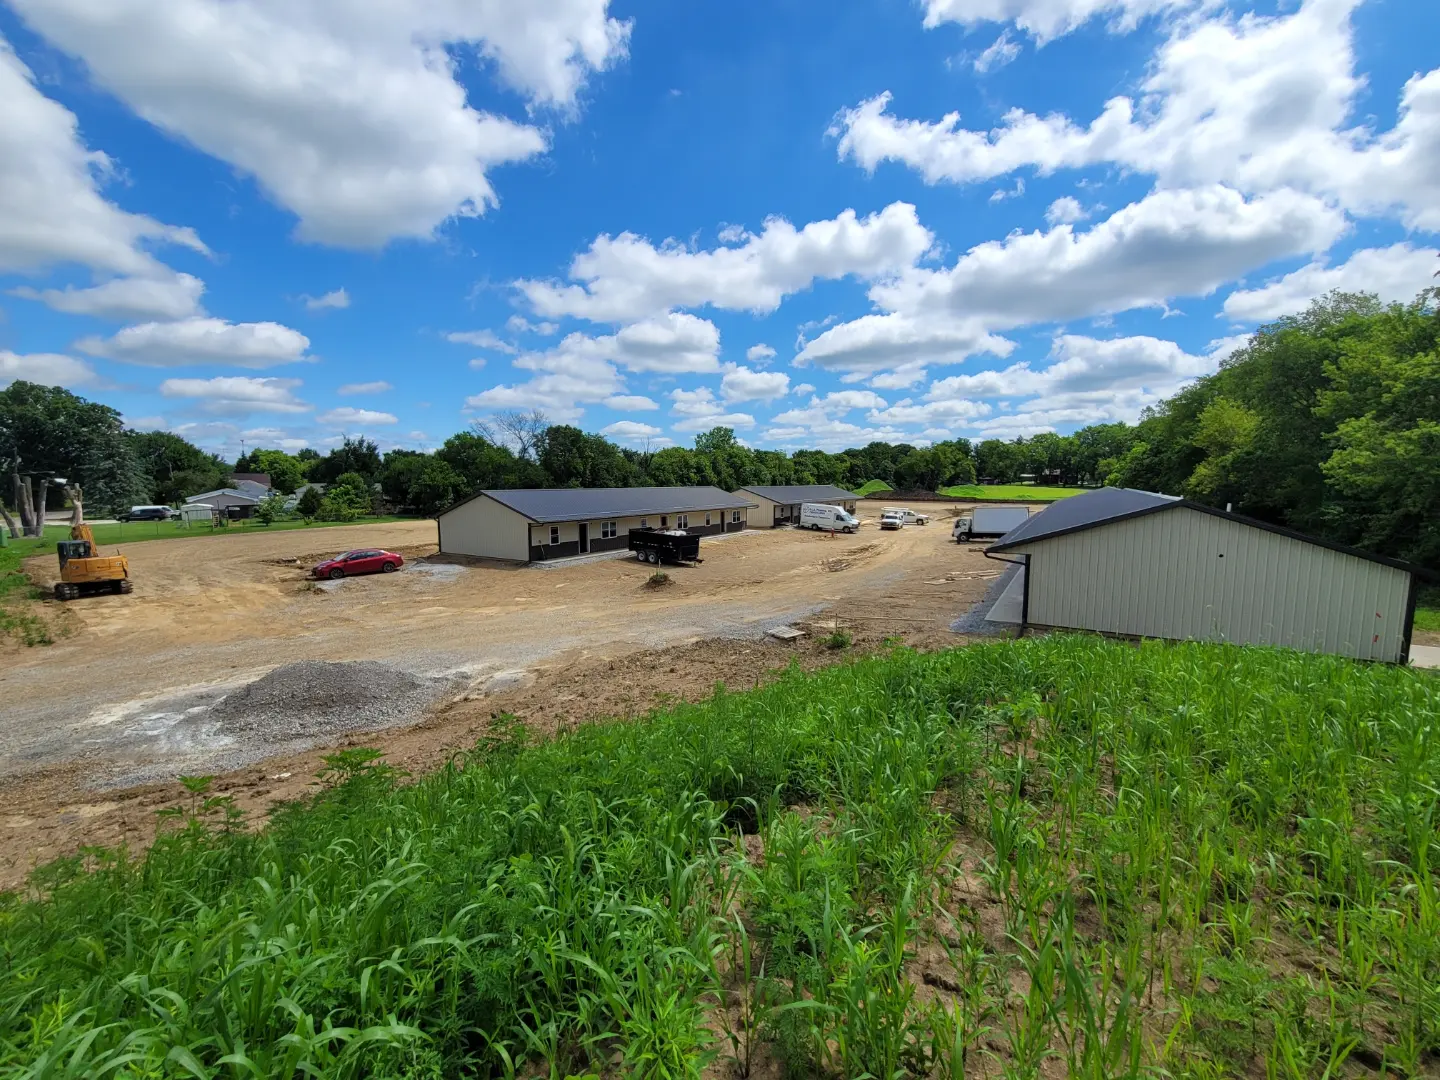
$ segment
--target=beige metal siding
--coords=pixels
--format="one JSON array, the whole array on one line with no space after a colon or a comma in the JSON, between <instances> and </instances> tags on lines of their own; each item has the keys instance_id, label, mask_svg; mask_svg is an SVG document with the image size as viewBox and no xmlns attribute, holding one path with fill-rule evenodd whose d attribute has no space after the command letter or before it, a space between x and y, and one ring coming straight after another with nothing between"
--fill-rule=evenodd
<instances>
[{"instance_id":1,"label":"beige metal siding","mask_svg":"<svg viewBox=\"0 0 1440 1080\"><path fill-rule=\"evenodd\" d=\"M741 489L733 493L738 496L752 500L757 504L756 511L756 518L752 527L761 528L773 528L775 524L775 516L774 509L778 504L772 500L745 489Z\"/></svg>"},{"instance_id":2,"label":"beige metal siding","mask_svg":"<svg viewBox=\"0 0 1440 1080\"><path fill-rule=\"evenodd\" d=\"M519 561L529 561L527 518L483 494L452 509L439 517L441 550L446 553Z\"/></svg>"},{"instance_id":3,"label":"beige metal siding","mask_svg":"<svg viewBox=\"0 0 1440 1080\"><path fill-rule=\"evenodd\" d=\"M1014 550L1031 555L1028 620L1034 624L1152 637L1279 645L1364 659L1401 662L1410 575L1405 571L1183 507L1039 541Z\"/></svg>"}]
</instances>

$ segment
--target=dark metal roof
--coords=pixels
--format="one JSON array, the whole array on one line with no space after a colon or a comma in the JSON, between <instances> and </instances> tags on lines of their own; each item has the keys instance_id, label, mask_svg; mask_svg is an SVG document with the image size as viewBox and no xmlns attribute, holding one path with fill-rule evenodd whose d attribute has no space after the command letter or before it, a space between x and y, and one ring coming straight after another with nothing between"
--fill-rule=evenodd
<instances>
[{"instance_id":1,"label":"dark metal roof","mask_svg":"<svg viewBox=\"0 0 1440 1080\"><path fill-rule=\"evenodd\" d=\"M1183 507L1310 544L1406 571L1423 578L1434 579L1437 575L1422 566L1376 554L1182 498L1125 488L1101 488L1087 493L1058 500L990 545L985 551L1003 552L1030 543L1179 507Z\"/></svg>"},{"instance_id":2,"label":"dark metal roof","mask_svg":"<svg viewBox=\"0 0 1440 1080\"><path fill-rule=\"evenodd\" d=\"M857 501L862 497L833 485L791 485L789 486L749 486L739 489L777 503L803 503L809 501L821 501L839 499Z\"/></svg>"},{"instance_id":3,"label":"dark metal roof","mask_svg":"<svg viewBox=\"0 0 1440 1080\"><path fill-rule=\"evenodd\" d=\"M992 546L992 550L1003 550L1010 546L1095 526L1137 514L1169 507L1179 502L1178 498L1127 488L1107 487L1057 500L1004 535Z\"/></svg>"},{"instance_id":4,"label":"dark metal roof","mask_svg":"<svg viewBox=\"0 0 1440 1080\"><path fill-rule=\"evenodd\" d=\"M712 486L695 487L510 489L486 489L471 497L487 496L536 522L545 523L712 510L748 508L757 505ZM450 507L445 514L459 506L462 502Z\"/></svg>"}]
</instances>

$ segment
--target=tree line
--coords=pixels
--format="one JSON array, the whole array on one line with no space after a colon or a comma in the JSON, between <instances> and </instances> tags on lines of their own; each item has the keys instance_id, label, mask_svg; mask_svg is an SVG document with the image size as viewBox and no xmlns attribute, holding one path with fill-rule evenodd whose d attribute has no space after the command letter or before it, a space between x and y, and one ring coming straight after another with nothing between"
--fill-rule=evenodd
<instances>
[{"instance_id":1,"label":"tree line","mask_svg":"<svg viewBox=\"0 0 1440 1080\"><path fill-rule=\"evenodd\" d=\"M1440 566L1440 386L1438 290L1428 290L1411 303L1383 305L1371 294L1331 293L1298 314L1263 327L1216 371L1146 411L1138 423L1095 424L1066 435L1047 433L1007 440L950 440L925 446L876 442L841 452L753 450L723 426L698 435L694 447L631 448L570 425L550 424L539 411L502 413L453 435L431 454L399 449L382 453L371 439L349 438L327 453L257 448L231 463L167 431L126 431L116 411L57 388L18 381L0 393L0 469L12 478L5 501L22 511L38 499L59 506L64 494L37 486L59 475L84 486L87 505L114 512L134 503L168 503L225 485L234 472L265 472L283 495L312 482L334 489L333 512L360 513L375 489L395 508L427 515L480 488L714 485L726 490L757 484L835 484L853 489L875 479L903 491L934 491L948 485L1028 480L1061 485L1120 485L1182 495L1316 535L1432 566ZM318 492L308 506L318 512Z\"/></svg>"}]
</instances>

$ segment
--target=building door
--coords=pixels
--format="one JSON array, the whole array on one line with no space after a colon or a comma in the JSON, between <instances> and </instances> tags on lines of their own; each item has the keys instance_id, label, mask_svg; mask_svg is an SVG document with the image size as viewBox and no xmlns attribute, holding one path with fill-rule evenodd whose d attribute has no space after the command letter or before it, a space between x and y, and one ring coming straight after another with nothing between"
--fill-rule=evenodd
<instances>
[{"instance_id":1,"label":"building door","mask_svg":"<svg viewBox=\"0 0 1440 1080\"><path fill-rule=\"evenodd\" d=\"M579 550L580 554L586 554L590 552L590 545L588 531L588 523L584 522L580 522L578 526L579 532Z\"/></svg>"}]
</instances>

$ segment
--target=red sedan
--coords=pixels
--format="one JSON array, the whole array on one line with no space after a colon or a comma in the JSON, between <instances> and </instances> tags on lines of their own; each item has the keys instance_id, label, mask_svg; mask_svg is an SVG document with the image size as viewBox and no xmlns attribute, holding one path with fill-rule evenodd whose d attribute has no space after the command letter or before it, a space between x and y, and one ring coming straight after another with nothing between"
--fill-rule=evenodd
<instances>
[{"instance_id":1,"label":"red sedan","mask_svg":"<svg viewBox=\"0 0 1440 1080\"><path fill-rule=\"evenodd\" d=\"M378 572L390 573L400 568L404 561L401 555L381 549L358 549L343 554L314 566L313 573L316 578L342 579L348 575Z\"/></svg>"}]
</instances>

